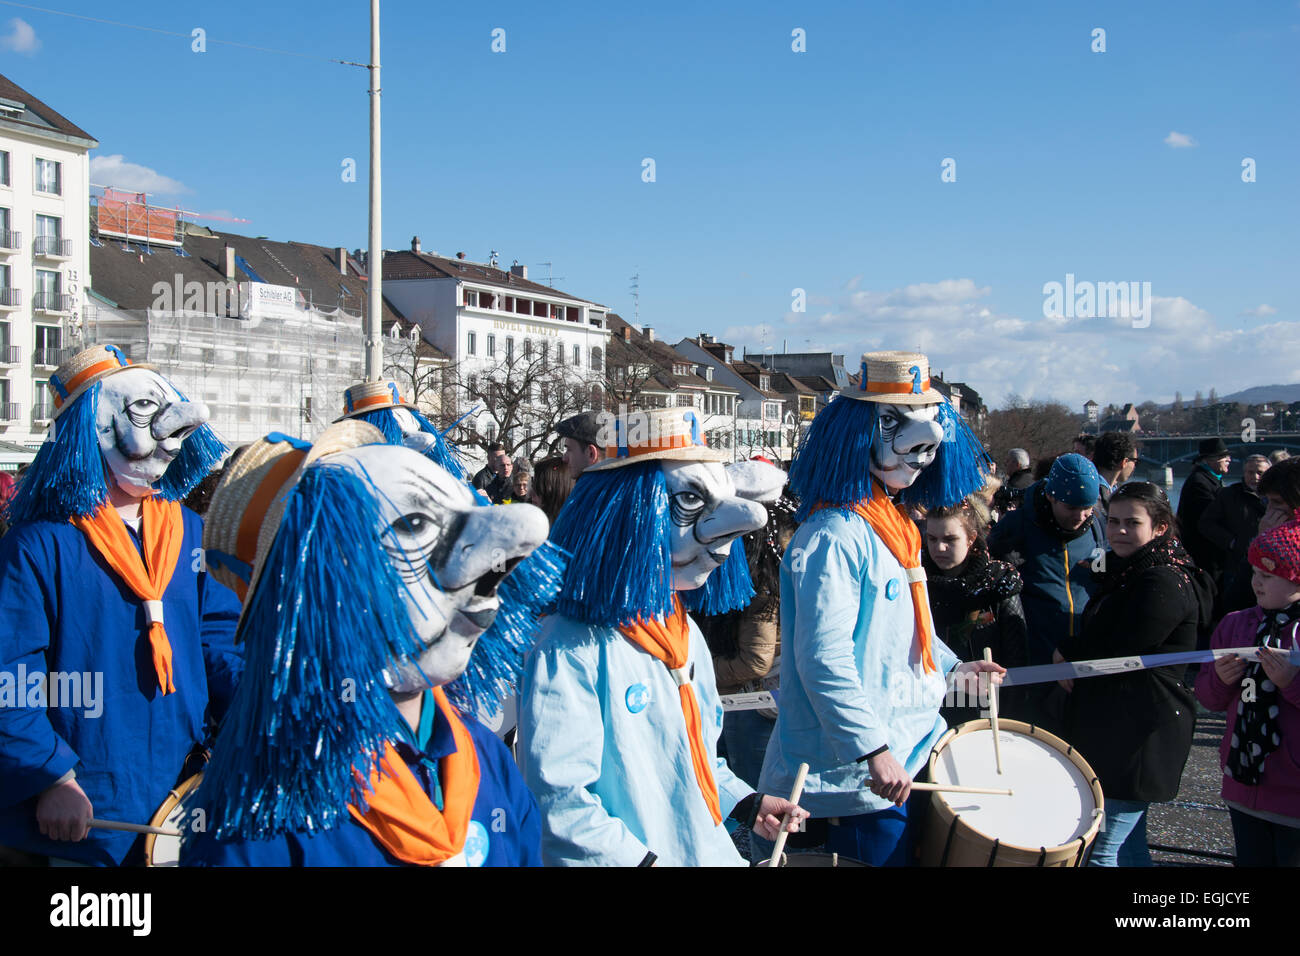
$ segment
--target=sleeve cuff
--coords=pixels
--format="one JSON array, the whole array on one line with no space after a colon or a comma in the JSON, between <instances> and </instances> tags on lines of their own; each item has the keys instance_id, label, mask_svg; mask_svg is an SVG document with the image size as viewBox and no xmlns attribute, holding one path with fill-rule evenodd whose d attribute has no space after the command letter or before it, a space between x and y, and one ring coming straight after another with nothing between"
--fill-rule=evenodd
<instances>
[{"instance_id":1,"label":"sleeve cuff","mask_svg":"<svg viewBox=\"0 0 1300 956\"><path fill-rule=\"evenodd\" d=\"M861 764L876 756L888 751L889 749L888 745L884 745L855 759L857 764Z\"/></svg>"},{"instance_id":2,"label":"sleeve cuff","mask_svg":"<svg viewBox=\"0 0 1300 956\"><path fill-rule=\"evenodd\" d=\"M651 867L657 860L656 854L648 851L645 856L637 866L638 868Z\"/></svg>"},{"instance_id":3,"label":"sleeve cuff","mask_svg":"<svg viewBox=\"0 0 1300 956\"><path fill-rule=\"evenodd\" d=\"M762 793L752 792L737 803L728 817L752 830L757 819L762 799Z\"/></svg>"}]
</instances>

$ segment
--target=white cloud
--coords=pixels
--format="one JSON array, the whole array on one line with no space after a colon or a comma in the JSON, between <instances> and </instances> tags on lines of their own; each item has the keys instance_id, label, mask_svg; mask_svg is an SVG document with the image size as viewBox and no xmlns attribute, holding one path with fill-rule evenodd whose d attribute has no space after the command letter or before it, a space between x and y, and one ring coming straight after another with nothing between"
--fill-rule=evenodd
<instances>
[{"instance_id":1,"label":"white cloud","mask_svg":"<svg viewBox=\"0 0 1300 956\"><path fill-rule=\"evenodd\" d=\"M90 177L96 184L130 191L160 194L178 194L192 192L183 183L160 174L151 168L125 161L123 154L93 157L90 162Z\"/></svg>"},{"instance_id":2,"label":"white cloud","mask_svg":"<svg viewBox=\"0 0 1300 956\"><path fill-rule=\"evenodd\" d=\"M1243 316L1249 316L1259 318L1263 318L1277 314L1278 310L1273 306L1266 304L1262 304L1254 308L1246 310L1239 314Z\"/></svg>"},{"instance_id":3,"label":"white cloud","mask_svg":"<svg viewBox=\"0 0 1300 956\"><path fill-rule=\"evenodd\" d=\"M1175 148L1190 148L1199 145L1191 135L1174 131L1171 131L1163 141L1165 144Z\"/></svg>"},{"instance_id":4,"label":"white cloud","mask_svg":"<svg viewBox=\"0 0 1300 956\"><path fill-rule=\"evenodd\" d=\"M32 26L20 18L14 18L9 21L10 34L0 37L0 49L21 54L32 55L40 49L41 44Z\"/></svg>"},{"instance_id":5,"label":"white cloud","mask_svg":"<svg viewBox=\"0 0 1300 956\"><path fill-rule=\"evenodd\" d=\"M1059 401L1077 409L1090 397L1102 403L1169 401L1177 389L1188 395L1215 387L1222 395L1259 383L1300 381L1300 323L1278 322L1245 330L1232 328L1181 295L1151 296L1148 327L1135 329L1130 318L1049 318L1036 311L1022 317L999 310L992 288L963 277L884 290L858 289L841 292L832 307L805 314L789 313L770 325L733 326L722 335L740 354L745 346L758 350L764 333L772 346L788 340L790 351L829 351L845 355L845 366L856 368L861 352L882 349L919 349L928 355L933 369L975 388L991 408L1000 407L1008 394Z\"/></svg>"}]
</instances>

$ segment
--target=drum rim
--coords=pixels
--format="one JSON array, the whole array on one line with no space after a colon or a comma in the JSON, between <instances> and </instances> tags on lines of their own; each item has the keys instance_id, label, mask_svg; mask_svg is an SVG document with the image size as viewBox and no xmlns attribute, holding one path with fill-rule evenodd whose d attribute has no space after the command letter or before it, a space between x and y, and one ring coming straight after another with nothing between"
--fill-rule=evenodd
<instances>
[{"instance_id":1,"label":"drum rim","mask_svg":"<svg viewBox=\"0 0 1300 956\"><path fill-rule=\"evenodd\" d=\"M1086 847L1094 841L1104 817L1104 797L1097 775L1082 754L1061 738L1035 725L1023 721L999 718L999 730L1009 730L1041 741L1054 749L1072 763L1088 781L1096 806L1090 826L1079 836L1059 845L1030 847L999 840L985 833L966 821L960 813L954 813L944 800L930 800L932 812L948 811L952 826L959 827L987 841L996 843L1000 849L1031 854L1056 854L1064 851L1077 852L1081 844ZM978 718L948 729L933 745L926 768L932 781L939 756L951 739L967 733L992 729L992 718Z\"/></svg>"},{"instance_id":2,"label":"drum rim","mask_svg":"<svg viewBox=\"0 0 1300 956\"><path fill-rule=\"evenodd\" d=\"M205 772L200 771L186 779L170 791L167 797L149 821L149 825L153 827L162 827L171 811L198 786ZM150 833L145 835L143 847L144 858L146 867L153 867L153 851L158 835Z\"/></svg>"}]
</instances>

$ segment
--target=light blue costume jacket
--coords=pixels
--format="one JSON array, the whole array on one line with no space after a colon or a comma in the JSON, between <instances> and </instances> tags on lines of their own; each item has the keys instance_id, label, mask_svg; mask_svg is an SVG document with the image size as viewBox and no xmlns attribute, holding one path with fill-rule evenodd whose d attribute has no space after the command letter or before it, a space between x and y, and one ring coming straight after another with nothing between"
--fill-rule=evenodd
<instances>
[{"instance_id":1,"label":"light blue costume jacket","mask_svg":"<svg viewBox=\"0 0 1300 956\"><path fill-rule=\"evenodd\" d=\"M905 570L863 518L852 512L826 508L814 513L796 532L785 552L780 572L782 669L777 723L768 745L759 784L761 793L789 795L799 763L807 762L810 767L800 804L815 817L847 816L878 811L893 805L867 790L868 766L856 760L885 746L913 778L924 767L932 747L947 727L938 713L946 691L946 674L960 662L938 638L932 638L932 651L938 672L925 675L919 662L913 606Z\"/></svg>"},{"instance_id":2,"label":"light blue costume jacket","mask_svg":"<svg viewBox=\"0 0 1300 956\"><path fill-rule=\"evenodd\" d=\"M544 621L540 638L527 663L521 693L519 723L520 758L526 781L537 800L543 815L542 853L546 865L638 866L653 851L659 865L711 866L744 865L726 829L725 818L753 790L730 771L724 759L716 759L714 772L724 823L715 825L697 783L678 688L666 665L629 641L615 629L588 625L554 614ZM694 621L690 622L689 664L700 709L705 749L714 755L723 717L709 651Z\"/></svg>"}]
</instances>

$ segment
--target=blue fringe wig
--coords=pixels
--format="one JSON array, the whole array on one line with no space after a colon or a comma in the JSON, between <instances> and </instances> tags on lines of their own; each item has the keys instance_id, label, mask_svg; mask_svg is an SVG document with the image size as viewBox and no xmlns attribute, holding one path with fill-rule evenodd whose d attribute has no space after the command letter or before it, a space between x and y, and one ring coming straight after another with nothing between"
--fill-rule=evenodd
<instances>
[{"instance_id":1,"label":"blue fringe wig","mask_svg":"<svg viewBox=\"0 0 1300 956\"><path fill-rule=\"evenodd\" d=\"M348 804L364 806L365 789L357 773L367 780L386 742L410 738L410 730L388 693L380 672L420 651L402 595L404 586L374 529L383 524L368 482L343 466L320 463L308 469L290 495L283 519L240 624L238 638L244 642L247 666L223 724L195 804L209 811L208 825L218 838L264 839L284 832L330 829L349 817Z\"/></svg>"},{"instance_id":2,"label":"blue fringe wig","mask_svg":"<svg viewBox=\"0 0 1300 956\"><path fill-rule=\"evenodd\" d=\"M461 481L469 481L467 473L456 449L447 442L445 436L427 417L417 410L409 408L407 410L415 419L421 431L434 437L434 445L424 452L425 456L446 470ZM403 444L402 431L392 408L383 408L353 416L359 420L372 425L380 430L389 444Z\"/></svg>"},{"instance_id":3,"label":"blue fringe wig","mask_svg":"<svg viewBox=\"0 0 1300 956\"><path fill-rule=\"evenodd\" d=\"M43 443L32 464L24 474L9 507L8 518L11 523L38 520L66 521L73 516L93 515L108 499L106 469L97 434L97 411L100 385L97 381L63 411L55 422L53 439ZM155 487L160 497L169 500L182 500L225 455L227 448L205 423L184 439L180 453L167 469Z\"/></svg>"},{"instance_id":4,"label":"blue fringe wig","mask_svg":"<svg viewBox=\"0 0 1300 956\"><path fill-rule=\"evenodd\" d=\"M668 488L659 461L649 461L607 471L585 473L578 481L552 527L551 540L570 555L556 609L560 613L587 624L609 627L631 624L639 618L666 618L672 611L672 579ZM733 543L729 560L708 578L704 587L692 593L691 601L711 614L745 607L754 596L740 539Z\"/></svg>"},{"instance_id":5,"label":"blue fringe wig","mask_svg":"<svg viewBox=\"0 0 1300 956\"><path fill-rule=\"evenodd\" d=\"M560 589L567 555L548 540L512 569L497 587L499 607L492 625L480 636L464 673L443 688L449 701L466 716L493 715L499 710L501 700L516 692L522 675L525 657L535 644L542 611L553 603ZM493 507L491 501L471 487L477 507ZM367 473L371 497L382 494ZM437 583L435 573L428 576Z\"/></svg>"},{"instance_id":6,"label":"blue fringe wig","mask_svg":"<svg viewBox=\"0 0 1300 956\"><path fill-rule=\"evenodd\" d=\"M790 486L801 501L795 520L804 521L816 506L847 507L870 496L872 483L870 448L878 430L878 403L838 397L815 417L791 464ZM897 500L906 505L918 504L927 507L950 507L984 486L989 459L982 445L948 401L939 401L937 421L944 433L934 461L921 471L915 482L900 493Z\"/></svg>"}]
</instances>

